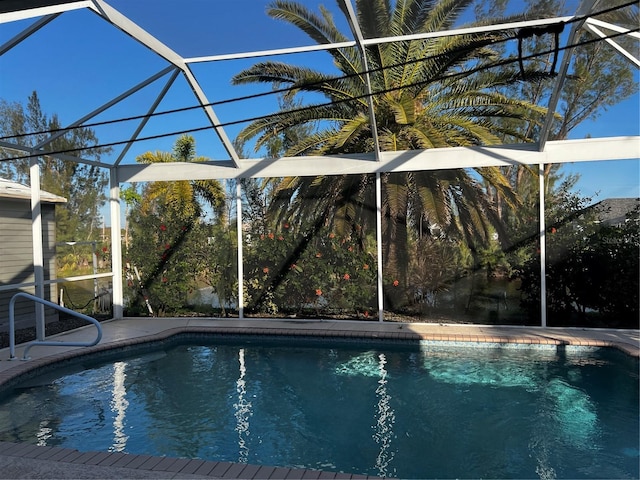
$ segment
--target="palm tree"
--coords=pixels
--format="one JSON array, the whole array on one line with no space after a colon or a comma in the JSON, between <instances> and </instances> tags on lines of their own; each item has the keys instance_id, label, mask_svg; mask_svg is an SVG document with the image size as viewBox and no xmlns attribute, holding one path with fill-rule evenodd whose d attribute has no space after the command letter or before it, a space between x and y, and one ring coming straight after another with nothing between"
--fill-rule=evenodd
<instances>
[{"instance_id":1,"label":"palm tree","mask_svg":"<svg viewBox=\"0 0 640 480\"><path fill-rule=\"evenodd\" d=\"M143 212L150 212L155 209L170 209L172 213L183 220L194 222L203 215L203 206L207 205L211 208L215 218L220 222L224 222L226 217L225 192L219 181L215 180L183 180L184 181L161 182L154 182L147 185L143 190L142 195L141 208ZM209 160L205 157L198 157L195 153L195 140L190 135L183 135L177 139L172 152L147 152L137 157L136 161L140 163L195 162L203 162Z\"/></svg>"},{"instance_id":2,"label":"palm tree","mask_svg":"<svg viewBox=\"0 0 640 480\"><path fill-rule=\"evenodd\" d=\"M132 247L129 251L131 261L141 269L142 276L138 289L144 298L149 298L169 309L182 306L182 301L198 275L206 269L209 265L198 266L196 262L202 255L196 258L189 252L184 251L187 246L195 248L189 234L195 230L201 231L201 219L209 209L216 225L226 225L226 197L223 186L216 180L194 180L192 181L160 181L147 184L143 187L139 196L138 207L131 211L132 224L136 226L137 235L133 237ZM172 152L146 152L135 159L140 163L187 162L200 162L208 160L195 154L195 142L192 136L184 135L177 139ZM172 281L177 282L171 289L172 294L176 297L171 305L168 301L170 295L155 283L161 277L165 283Z\"/></svg>"},{"instance_id":3,"label":"palm tree","mask_svg":"<svg viewBox=\"0 0 640 480\"><path fill-rule=\"evenodd\" d=\"M386 151L497 144L508 138L529 141L525 137L499 120L505 117L538 122L544 113L544 108L502 94L505 86L521 80L520 72L513 69L486 70L477 68L498 58L490 44L510 38L509 31L460 35L453 37L386 43L366 48L374 93L373 101L381 150ZM365 152L374 150L362 60L355 48L340 48L329 51L340 74L334 77L309 68L271 61L259 63L233 77L234 84L259 82L289 86L291 97L302 91L323 95L328 101L311 108L289 110L251 123L238 136L243 143L257 137L256 150L272 138L298 125L315 125L314 132L287 148L286 156ZM483 185L487 181L509 205L517 206L517 199L499 168L478 168L471 171L457 170L393 173L383 174L383 239L385 267L388 272L407 264L409 233L422 221L465 239L470 245L488 239L495 229L502 233L497 212ZM356 175L308 178L292 177L281 179L273 207L291 220L317 218L351 232L362 232L372 224L374 211L372 177ZM363 35L368 38L442 31L455 25L472 0L356 0L356 11ZM319 43L336 43L350 40L335 25L329 13L322 6L320 17L295 1L275 0L266 11L272 17L293 24ZM496 23L486 19L483 24ZM533 74L526 78L540 78Z\"/></svg>"}]
</instances>

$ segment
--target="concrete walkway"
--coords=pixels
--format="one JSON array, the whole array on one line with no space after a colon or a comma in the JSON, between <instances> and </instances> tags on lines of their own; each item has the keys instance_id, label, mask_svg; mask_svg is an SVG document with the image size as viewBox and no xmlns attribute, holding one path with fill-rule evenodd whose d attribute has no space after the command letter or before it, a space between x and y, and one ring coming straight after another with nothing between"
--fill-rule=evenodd
<instances>
[{"instance_id":1,"label":"concrete walkway","mask_svg":"<svg viewBox=\"0 0 640 480\"><path fill-rule=\"evenodd\" d=\"M22 361L25 345L17 346L15 359L10 359L9 349L0 349L0 386L9 385L27 372L55 362L127 345L133 345L165 339L180 333L254 334L269 335L310 336L330 338L420 340L459 342L523 343L527 344L592 346L616 348L634 357L640 357L640 331L572 328L548 328L532 327L390 323L345 321L181 318L127 318L103 322L103 339L97 346L84 348L61 346L35 346L29 350L29 360ZM105 452L80 452L69 449L0 442L0 478L102 478L106 479L145 478L368 478L363 476L278 467L273 467ZM96 338L96 330L93 325L46 339L64 342L89 342Z\"/></svg>"}]
</instances>

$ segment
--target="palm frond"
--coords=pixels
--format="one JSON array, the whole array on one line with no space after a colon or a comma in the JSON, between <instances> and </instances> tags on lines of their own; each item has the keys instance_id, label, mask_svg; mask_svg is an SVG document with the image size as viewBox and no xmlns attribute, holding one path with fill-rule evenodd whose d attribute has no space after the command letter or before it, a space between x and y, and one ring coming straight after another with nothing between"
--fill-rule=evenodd
<instances>
[{"instance_id":1,"label":"palm frond","mask_svg":"<svg viewBox=\"0 0 640 480\"><path fill-rule=\"evenodd\" d=\"M141 206L141 211L145 214L155 213L161 215L166 208L168 213L182 219L191 221L203 214L203 207L200 203L200 198L213 209L219 219L224 217L226 199L222 185L216 180L153 182L146 185L143 191ZM195 142L194 138L188 135L183 135L176 140L172 153L158 151L154 152L147 152L137 157L136 161L140 163L197 162L203 162L209 159L196 156Z\"/></svg>"},{"instance_id":2,"label":"palm frond","mask_svg":"<svg viewBox=\"0 0 640 480\"><path fill-rule=\"evenodd\" d=\"M420 205L420 211L423 212L429 222L444 227L450 224L453 216L453 212L447 195L448 183L439 178L437 172L429 171L427 172L414 172L413 178L416 188L417 199Z\"/></svg>"},{"instance_id":3,"label":"palm frond","mask_svg":"<svg viewBox=\"0 0 640 480\"><path fill-rule=\"evenodd\" d=\"M339 43L348 40L335 26L326 15L322 18L318 16L299 3L283 0L275 0L267 9L267 14L273 18L285 21L296 26L308 35L311 39L320 44L335 43Z\"/></svg>"},{"instance_id":4,"label":"palm frond","mask_svg":"<svg viewBox=\"0 0 640 480\"><path fill-rule=\"evenodd\" d=\"M331 148L342 148L345 144L358 135L365 129L370 132L369 120L367 116L363 114L360 114L344 123L336 135L333 136L331 141L326 144Z\"/></svg>"}]
</instances>

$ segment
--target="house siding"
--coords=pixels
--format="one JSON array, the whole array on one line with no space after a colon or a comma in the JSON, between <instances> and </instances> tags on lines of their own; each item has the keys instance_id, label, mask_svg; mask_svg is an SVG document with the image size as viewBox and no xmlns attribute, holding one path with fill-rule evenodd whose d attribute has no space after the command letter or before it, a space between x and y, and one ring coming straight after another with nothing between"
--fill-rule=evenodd
<instances>
[{"instance_id":1,"label":"house siding","mask_svg":"<svg viewBox=\"0 0 640 480\"><path fill-rule=\"evenodd\" d=\"M6 198L0 198L0 286L34 282L33 251L30 205L29 200ZM43 202L41 208L42 218L44 265L44 279L48 280L55 276L55 205ZM35 303L21 298L16 301L15 308L16 328L35 326ZM7 329L9 320L9 303L14 294L19 291L34 294L34 287L24 287L19 290L15 289L0 291L0 329ZM57 290L56 285L47 285L45 289L45 299L57 303ZM57 311L47 307L45 311L45 319L47 323L58 319Z\"/></svg>"}]
</instances>

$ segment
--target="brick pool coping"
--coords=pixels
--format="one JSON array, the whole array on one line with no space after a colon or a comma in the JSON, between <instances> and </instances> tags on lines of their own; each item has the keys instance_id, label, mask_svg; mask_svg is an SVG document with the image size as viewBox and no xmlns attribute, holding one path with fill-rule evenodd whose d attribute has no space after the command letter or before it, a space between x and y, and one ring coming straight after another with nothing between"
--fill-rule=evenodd
<instances>
[{"instance_id":1,"label":"brick pool coping","mask_svg":"<svg viewBox=\"0 0 640 480\"><path fill-rule=\"evenodd\" d=\"M150 478L154 479L167 478L184 479L195 478L242 479L374 479L379 477L294 468L234 463L230 462L130 454L115 452L81 452L74 449L5 442L0 442L0 460L3 466L3 478L67 478L71 479L88 478L114 479L131 478Z\"/></svg>"},{"instance_id":2,"label":"brick pool coping","mask_svg":"<svg viewBox=\"0 0 640 480\"><path fill-rule=\"evenodd\" d=\"M40 355L27 361L16 360L8 362L0 361L0 387L28 372L55 363L110 350L163 341L182 334L241 335L253 335L287 337L308 337L332 339L416 341L476 343L566 346L579 346L617 349L633 357L640 358L640 334L638 330L617 330L570 328L558 328L440 324L422 324L361 322L286 320L242 320L243 326L232 325L233 320L216 321L217 325L206 325L207 319L163 319L165 323L174 321L183 325L164 327L160 325L151 334L146 331L138 332L132 327L130 336L121 335L111 341L103 335L103 342L93 347L50 347L36 346L30 351L31 355L44 349L54 349L55 353ZM48 338L62 341L75 332L86 331L95 337L93 327L89 326ZM7 349L1 349L0 360L8 357ZM102 324L106 328L122 320L113 320ZM21 359L21 348L17 345L16 358ZM150 322L156 319L145 318L136 321Z\"/></svg>"}]
</instances>

